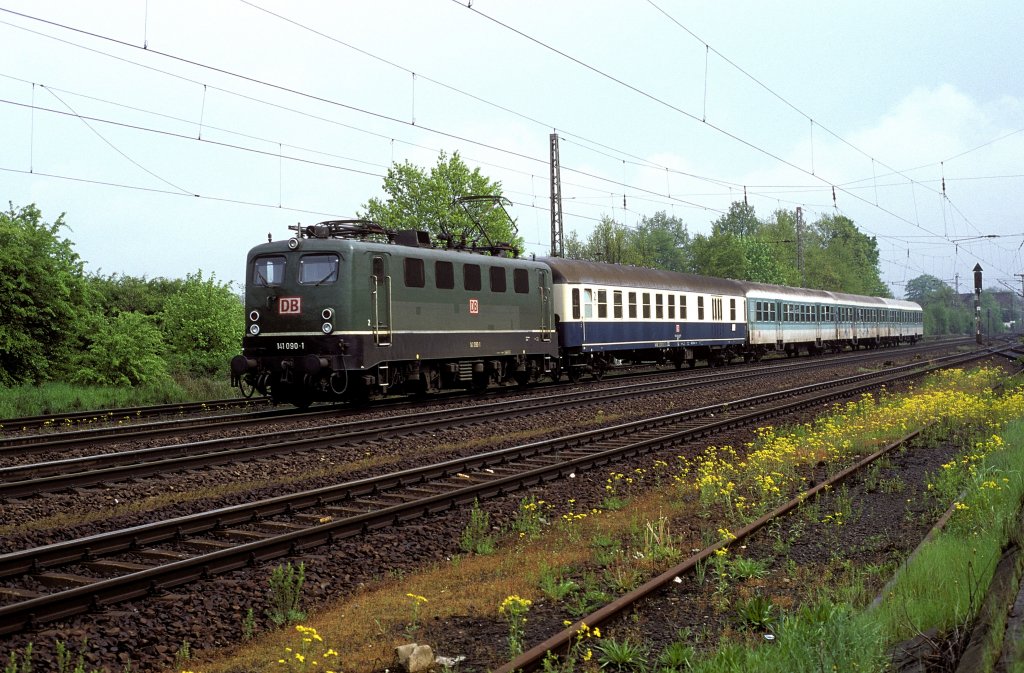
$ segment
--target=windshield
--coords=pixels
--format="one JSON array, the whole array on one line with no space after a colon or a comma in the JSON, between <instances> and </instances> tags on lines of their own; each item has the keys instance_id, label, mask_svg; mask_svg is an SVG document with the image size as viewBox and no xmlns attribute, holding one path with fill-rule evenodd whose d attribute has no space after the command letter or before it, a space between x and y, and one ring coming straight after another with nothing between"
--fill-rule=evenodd
<instances>
[{"instance_id":1,"label":"windshield","mask_svg":"<svg viewBox=\"0 0 1024 673\"><path fill-rule=\"evenodd\" d=\"M280 285L283 281L286 261L284 257L280 256L274 256L272 257L261 257L254 260L253 267L253 274L252 283L256 286L273 286Z\"/></svg>"},{"instance_id":2,"label":"windshield","mask_svg":"<svg viewBox=\"0 0 1024 673\"><path fill-rule=\"evenodd\" d=\"M303 256L300 260L299 282L303 284L313 284L318 285L326 283L332 283L338 280L339 257L335 254L312 254Z\"/></svg>"}]
</instances>

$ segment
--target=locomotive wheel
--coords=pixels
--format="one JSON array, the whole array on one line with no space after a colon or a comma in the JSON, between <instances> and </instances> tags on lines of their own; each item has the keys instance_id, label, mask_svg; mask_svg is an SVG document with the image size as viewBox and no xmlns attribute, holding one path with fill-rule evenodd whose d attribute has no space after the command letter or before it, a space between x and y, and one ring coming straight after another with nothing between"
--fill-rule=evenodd
<instances>
[{"instance_id":1,"label":"locomotive wheel","mask_svg":"<svg viewBox=\"0 0 1024 673\"><path fill-rule=\"evenodd\" d=\"M244 399L248 399L252 398L256 391L256 386L244 376L239 381L239 390Z\"/></svg>"}]
</instances>

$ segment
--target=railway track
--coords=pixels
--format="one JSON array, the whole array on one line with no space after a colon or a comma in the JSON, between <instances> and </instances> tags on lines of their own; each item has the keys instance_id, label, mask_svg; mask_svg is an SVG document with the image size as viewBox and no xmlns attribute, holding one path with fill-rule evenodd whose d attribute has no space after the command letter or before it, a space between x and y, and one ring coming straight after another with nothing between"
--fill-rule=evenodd
<instances>
[{"instance_id":1,"label":"railway track","mask_svg":"<svg viewBox=\"0 0 1024 673\"><path fill-rule=\"evenodd\" d=\"M271 403L264 398L213 401L81 412L70 414L16 418L0 420L0 428L10 433L0 436L0 456L33 450L40 452L73 448L82 444L98 445L111 442L135 441L174 436L190 431L201 432L250 428L255 424L272 422L284 419L295 421L353 414L363 410L344 405L326 405L300 411L291 407L267 408ZM963 339L951 341L942 341L895 350L870 351L820 356L809 361L820 364L836 361L849 362L884 357L892 353L900 356L949 348L959 342L969 343ZM453 393L424 400L409 401L404 398L391 398L377 401L372 408L386 408L396 410L422 408L431 402L448 403L480 395L473 393ZM768 371L774 368L794 366L792 360L781 358L777 361L729 367L729 371L755 370ZM634 368L628 367L604 378L608 382L648 376L650 372L637 373ZM685 375L692 380L704 380L721 376L719 370L703 370ZM493 389L488 393L499 398L521 392L518 388ZM576 385L571 383L547 383L536 386L538 390ZM249 413L217 413L231 408L257 408Z\"/></svg>"},{"instance_id":2,"label":"railway track","mask_svg":"<svg viewBox=\"0 0 1024 673\"><path fill-rule=\"evenodd\" d=\"M9 602L0 608L0 634L15 633L46 622L147 595L266 560L273 559L490 497L512 492L730 428L753 423L856 394L875 387L989 355L986 351L946 358L926 365L914 365L755 397L535 443L301 493L16 552L0 556L1 595Z\"/></svg>"},{"instance_id":3,"label":"railway track","mask_svg":"<svg viewBox=\"0 0 1024 673\"><path fill-rule=\"evenodd\" d=\"M674 393L714 383L754 379L770 375L761 367L728 370L668 380L627 384L610 387L595 387L518 399L514 406L501 401L444 410L443 415L433 411L420 411L382 418L339 422L306 428L158 446L132 450L79 456L50 461L11 465L0 469L0 498L17 498L69 488L81 488L132 478L140 478L173 471L193 469L294 452L425 432L436 429L540 413L587 403L606 403L635 396ZM0 445L0 459L75 448L82 441L78 432L74 437L61 437L40 441L29 438L28 443ZM788 372L817 368L822 365L814 359L788 363ZM235 428L236 420L206 419L200 427ZM842 360L845 364L876 361L884 356L876 352ZM159 428L161 435L169 429Z\"/></svg>"},{"instance_id":4,"label":"railway track","mask_svg":"<svg viewBox=\"0 0 1024 673\"><path fill-rule=\"evenodd\" d=\"M102 410L91 410L54 414L0 419L0 430L26 432L34 430L69 428L84 425L128 423L136 423L143 420L159 417L210 412L234 408L255 408L269 405L269 401L263 398L233 398L198 402L128 407Z\"/></svg>"}]
</instances>

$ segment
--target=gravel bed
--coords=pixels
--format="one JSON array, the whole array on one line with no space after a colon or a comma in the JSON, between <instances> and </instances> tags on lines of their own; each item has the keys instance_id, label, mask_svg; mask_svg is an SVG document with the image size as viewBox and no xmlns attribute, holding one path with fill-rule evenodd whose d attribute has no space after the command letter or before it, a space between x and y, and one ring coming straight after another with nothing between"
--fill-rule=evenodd
<instances>
[{"instance_id":1,"label":"gravel bed","mask_svg":"<svg viewBox=\"0 0 1024 673\"><path fill-rule=\"evenodd\" d=\"M88 489L77 493L60 493L0 503L0 526L72 513L87 508L107 511L110 516L100 522L6 535L0 541L0 553L264 498L339 482L339 477L302 478L312 469L345 464L368 457L393 459L384 467L366 467L345 472L344 479L352 479L518 443L509 437L526 432L532 441L564 432L586 418L589 428L695 407L863 371L863 367L831 361L825 366L796 374L777 372L756 382L722 385L679 395L661 395L517 418L496 429L489 425L449 430L374 443L325 449ZM199 583L148 600L127 603L108 610L44 626L38 631L4 639L4 652L35 642L36 662L52 660L54 640L76 643L88 638L87 667L103 667L109 672L122 671L129 657L136 671L156 670L171 663L178 644L187 639L194 648L219 648L238 642L247 608L262 616L266 608L266 579L275 563L267 563ZM291 560L305 562L307 569L304 603L309 609L344 596L365 584L390 574L407 573L458 553L458 540L468 515L464 512L424 518L397 530L377 531ZM425 634L448 634L441 652L467 655L480 670L495 667L494 648L502 648L506 625L468 616L450 623L424 624ZM200 494L224 484L265 480L271 467L276 479L295 478L295 485L272 486L127 514L117 508L176 490ZM606 473L582 474L573 482L548 483L536 496L554 502L575 498L582 508L595 506L601 502ZM653 633L658 619L671 623L697 623L665 610L707 612L694 597L683 594L658 601L648 625ZM528 640L546 637L561 627L562 618L552 605L549 616L543 606L534 606L527 635ZM495 526L513 519L522 493L486 502ZM693 453L710 443L740 445L750 440L749 431L734 431L693 445ZM909 518L895 508L888 523L873 524L888 527ZM494 436L483 446L462 446L469 439L483 435ZM914 534L892 535L892 544L912 544ZM816 563L814 545L808 543L807 564ZM900 362L899 351L892 351L889 360Z\"/></svg>"}]
</instances>

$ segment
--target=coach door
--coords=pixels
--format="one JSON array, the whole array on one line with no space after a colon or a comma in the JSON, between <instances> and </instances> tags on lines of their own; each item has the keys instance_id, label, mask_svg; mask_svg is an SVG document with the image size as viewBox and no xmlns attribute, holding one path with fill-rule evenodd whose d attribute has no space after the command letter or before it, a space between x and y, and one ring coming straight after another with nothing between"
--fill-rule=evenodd
<instances>
[{"instance_id":1,"label":"coach door","mask_svg":"<svg viewBox=\"0 0 1024 673\"><path fill-rule=\"evenodd\" d=\"M381 346L390 346L392 334L391 285L391 277L388 273L387 257L380 255L373 255L371 261L371 274L369 279L371 306L370 326L376 345Z\"/></svg>"},{"instance_id":2,"label":"coach door","mask_svg":"<svg viewBox=\"0 0 1024 673\"><path fill-rule=\"evenodd\" d=\"M538 269L538 285L540 296L541 309L540 326L540 336L542 341L547 342L551 340L551 335L552 327L551 322L553 313L551 303L551 294L549 290L549 278L548 271L544 269Z\"/></svg>"}]
</instances>

